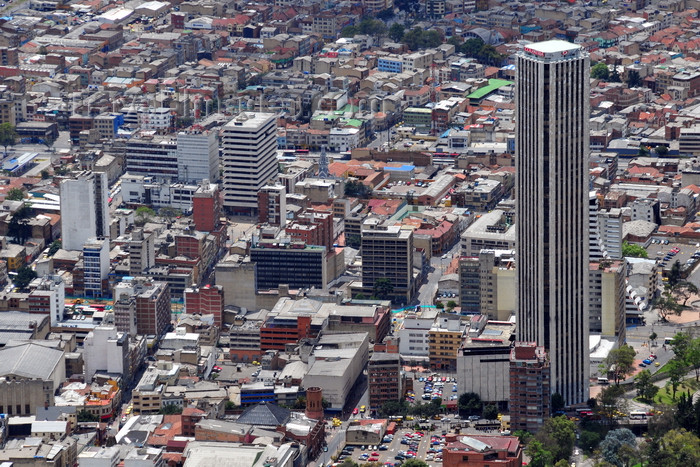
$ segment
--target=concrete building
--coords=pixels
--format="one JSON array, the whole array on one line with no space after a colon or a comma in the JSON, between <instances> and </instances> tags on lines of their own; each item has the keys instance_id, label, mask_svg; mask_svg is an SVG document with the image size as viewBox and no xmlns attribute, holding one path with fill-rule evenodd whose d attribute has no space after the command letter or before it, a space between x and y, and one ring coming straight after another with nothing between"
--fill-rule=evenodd
<instances>
[{"instance_id":1,"label":"concrete building","mask_svg":"<svg viewBox=\"0 0 700 467\"><path fill-rule=\"evenodd\" d=\"M128 243L129 259L129 274L133 276L142 274L151 268L155 266L155 235L151 232L147 232L140 228L132 230L131 238Z\"/></svg>"},{"instance_id":2,"label":"concrete building","mask_svg":"<svg viewBox=\"0 0 700 467\"><path fill-rule=\"evenodd\" d=\"M538 431L550 416L550 364L543 346L538 346L533 342L516 342L510 353L510 422L512 431L523 430L533 433Z\"/></svg>"},{"instance_id":3,"label":"concrete building","mask_svg":"<svg viewBox=\"0 0 700 467\"><path fill-rule=\"evenodd\" d=\"M257 198L258 192L262 187L275 178L278 171L276 155L277 144L276 133L276 115L267 113L247 113L243 112L223 127L222 134L223 168L223 192L224 196L223 207L230 212L251 215L257 214L258 207Z\"/></svg>"},{"instance_id":4,"label":"concrete building","mask_svg":"<svg viewBox=\"0 0 700 467\"><path fill-rule=\"evenodd\" d=\"M84 370L85 382L91 383L96 373L106 373L117 378L121 377L125 381L131 381L129 355L129 334L118 331L117 327L112 325L102 325L89 332L84 341Z\"/></svg>"},{"instance_id":5,"label":"concrete building","mask_svg":"<svg viewBox=\"0 0 700 467\"><path fill-rule=\"evenodd\" d=\"M164 179L169 182L173 181L177 181L179 175L178 160L177 142L170 138L156 136L148 138L132 138L127 141L125 149L124 163L126 172L131 175L152 176Z\"/></svg>"},{"instance_id":6,"label":"concrete building","mask_svg":"<svg viewBox=\"0 0 700 467\"><path fill-rule=\"evenodd\" d=\"M598 223L603 252L604 257L616 260L622 258L623 230L623 225L622 210L618 208L611 208L611 209L600 211L598 217Z\"/></svg>"},{"instance_id":7,"label":"concrete building","mask_svg":"<svg viewBox=\"0 0 700 467\"><path fill-rule=\"evenodd\" d=\"M589 191L588 187L589 119L589 56L581 46L558 40L529 44L517 56L516 72L518 91L516 95L516 188L518 276L518 339L546 347L551 359L551 391L561 394L569 404L583 403L589 398L588 307L588 213Z\"/></svg>"},{"instance_id":8,"label":"concrete building","mask_svg":"<svg viewBox=\"0 0 700 467\"><path fill-rule=\"evenodd\" d=\"M437 309L427 308L421 308L420 313L411 313L406 315L398 331L399 341L399 352L404 359L413 362L418 362L427 363L429 355L429 333L438 314Z\"/></svg>"},{"instance_id":9,"label":"concrete building","mask_svg":"<svg viewBox=\"0 0 700 467\"><path fill-rule=\"evenodd\" d=\"M27 343L14 346L6 346L0 350L0 412L10 416L29 415L35 414L38 408L43 408L46 404L53 405L55 392L65 380L65 356L63 351L46 346L32 343Z\"/></svg>"},{"instance_id":10,"label":"concrete building","mask_svg":"<svg viewBox=\"0 0 700 467\"><path fill-rule=\"evenodd\" d=\"M272 225L279 226L282 230L285 226L286 220L286 192L285 185L267 185L261 188L258 194L258 223L267 223Z\"/></svg>"},{"instance_id":11,"label":"concrete building","mask_svg":"<svg viewBox=\"0 0 700 467\"><path fill-rule=\"evenodd\" d=\"M252 245L250 249L250 261L257 264L257 290L277 289L281 285L287 285L293 289L314 287L318 289L325 289L328 282L326 262L327 252L324 246L307 245L299 242L289 243L278 243L271 241L261 241Z\"/></svg>"},{"instance_id":12,"label":"concrete building","mask_svg":"<svg viewBox=\"0 0 700 467\"><path fill-rule=\"evenodd\" d=\"M325 334L320 338L317 346L309 358L310 367L303 379L303 387L322 387L324 398L331 404L327 410L334 411L342 411L352 389L367 363L369 355L369 341L367 333L350 333L346 334Z\"/></svg>"},{"instance_id":13,"label":"concrete building","mask_svg":"<svg viewBox=\"0 0 700 467\"><path fill-rule=\"evenodd\" d=\"M431 369L438 370L455 371L457 368L457 363L458 351L462 344L462 341L466 333L467 327L459 317L449 317L439 316L431 328L428 335L429 339L429 361Z\"/></svg>"},{"instance_id":14,"label":"concrete building","mask_svg":"<svg viewBox=\"0 0 700 467\"><path fill-rule=\"evenodd\" d=\"M155 281L142 277L136 278L126 278L116 286L114 291L115 301L115 321L120 331L132 333L134 326L137 334L161 336L171 322L170 295L168 283Z\"/></svg>"},{"instance_id":15,"label":"concrete building","mask_svg":"<svg viewBox=\"0 0 700 467\"><path fill-rule=\"evenodd\" d=\"M85 243L92 238L109 237L109 215L107 177L105 173L86 171L77 175L75 179L67 179L62 181L60 185L61 226L62 240L62 248L68 250L82 250Z\"/></svg>"},{"instance_id":16,"label":"concrete building","mask_svg":"<svg viewBox=\"0 0 700 467\"><path fill-rule=\"evenodd\" d=\"M523 457L523 448L517 437L511 436L488 435L460 436L456 434L448 434L445 438L446 445L443 449L443 465L453 467L480 467L485 466L518 467L522 465Z\"/></svg>"},{"instance_id":17,"label":"concrete building","mask_svg":"<svg viewBox=\"0 0 700 467\"><path fill-rule=\"evenodd\" d=\"M367 369L368 373L369 397L369 406L373 409L379 409L386 402L397 402L403 399L403 378L401 372L402 367L401 360L401 356L397 354L374 352L369 360Z\"/></svg>"},{"instance_id":18,"label":"concrete building","mask_svg":"<svg viewBox=\"0 0 700 467\"><path fill-rule=\"evenodd\" d=\"M462 342L458 352L456 377L458 388L463 392L474 392L480 395L482 400L496 403L506 403L510 398L509 385L509 355L514 335L515 327L514 323L495 321L489 322L486 316L479 315L472 318L466 337Z\"/></svg>"},{"instance_id":19,"label":"concrete building","mask_svg":"<svg viewBox=\"0 0 700 467\"><path fill-rule=\"evenodd\" d=\"M400 303L406 303L410 301L415 291L415 281L413 271L413 236L412 231L402 229L398 226L378 226L371 228L365 223L362 230L361 246L362 256L362 289L366 295L373 295L375 285L379 279L388 279L393 287L389 298Z\"/></svg>"},{"instance_id":20,"label":"concrete building","mask_svg":"<svg viewBox=\"0 0 700 467\"><path fill-rule=\"evenodd\" d=\"M463 314L475 314L480 313L481 307L480 262L478 257L467 257L463 256L459 258L458 274L459 272L459 302L461 310Z\"/></svg>"},{"instance_id":21,"label":"concrete building","mask_svg":"<svg viewBox=\"0 0 700 467\"><path fill-rule=\"evenodd\" d=\"M462 255L467 256L476 257L482 249L504 249L511 250L515 249L516 237L516 229L513 220L513 213L502 211L504 210L496 209L488 213L484 214L465 230L460 239Z\"/></svg>"},{"instance_id":22,"label":"concrete building","mask_svg":"<svg viewBox=\"0 0 700 467\"><path fill-rule=\"evenodd\" d=\"M83 267L84 293L86 297L102 297L105 291L104 282L106 280L110 270L109 245L109 238L92 238L87 241L82 248L83 252Z\"/></svg>"},{"instance_id":23,"label":"concrete building","mask_svg":"<svg viewBox=\"0 0 700 467\"><path fill-rule=\"evenodd\" d=\"M177 137L177 152L178 180L187 183L198 183L205 179L217 182L220 176L219 167L219 149L216 131L205 130L197 125L195 125L186 130L178 132Z\"/></svg>"},{"instance_id":24,"label":"concrete building","mask_svg":"<svg viewBox=\"0 0 700 467\"><path fill-rule=\"evenodd\" d=\"M625 281L627 269L625 259L618 261L607 261L591 262L589 270L589 301L589 311L590 333L600 334L613 340L620 345L624 344L626 336L626 318L625 313L626 285Z\"/></svg>"}]
</instances>

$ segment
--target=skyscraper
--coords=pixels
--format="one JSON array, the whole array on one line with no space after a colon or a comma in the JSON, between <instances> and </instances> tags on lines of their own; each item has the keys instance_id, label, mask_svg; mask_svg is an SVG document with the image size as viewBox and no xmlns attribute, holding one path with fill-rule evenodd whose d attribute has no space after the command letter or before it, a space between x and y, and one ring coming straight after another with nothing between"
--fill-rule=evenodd
<instances>
[{"instance_id":1,"label":"skyscraper","mask_svg":"<svg viewBox=\"0 0 700 467\"><path fill-rule=\"evenodd\" d=\"M516 134L517 259L518 299L518 340L532 342L544 347L550 356L551 370L551 392L562 394L567 404L583 403L589 398L588 309L588 224L589 80L589 56L580 46L563 41L554 40L528 45L518 55L516 67L517 81L516 104L517 125Z\"/></svg>"},{"instance_id":2,"label":"skyscraper","mask_svg":"<svg viewBox=\"0 0 700 467\"><path fill-rule=\"evenodd\" d=\"M276 177L278 170L276 155L277 146L276 125L276 115L271 113L246 113L242 112L223 127L222 143L223 155L223 191L224 197L223 206L229 212L248 215L257 215L258 205L257 194L261 188Z\"/></svg>"},{"instance_id":3,"label":"skyscraper","mask_svg":"<svg viewBox=\"0 0 700 467\"><path fill-rule=\"evenodd\" d=\"M61 226L62 234L62 247L67 250L82 250L85 243L92 238L109 237L109 213L107 179L106 174L88 171L84 171L76 176L76 178L63 180L60 185Z\"/></svg>"}]
</instances>

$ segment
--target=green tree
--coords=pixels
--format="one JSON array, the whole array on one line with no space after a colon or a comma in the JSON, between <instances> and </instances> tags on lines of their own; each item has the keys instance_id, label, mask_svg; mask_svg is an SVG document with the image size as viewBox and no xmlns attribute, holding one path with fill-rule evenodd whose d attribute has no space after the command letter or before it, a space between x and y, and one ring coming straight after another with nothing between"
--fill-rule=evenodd
<instances>
[{"instance_id":1,"label":"green tree","mask_svg":"<svg viewBox=\"0 0 700 467\"><path fill-rule=\"evenodd\" d=\"M445 306L444 305L441 301L437 301L435 305L437 309L441 309L440 310L444 309Z\"/></svg>"},{"instance_id":2,"label":"green tree","mask_svg":"<svg viewBox=\"0 0 700 467\"><path fill-rule=\"evenodd\" d=\"M610 74L608 81L611 82L620 82L622 81L618 70L617 71L617 66L614 66L613 69Z\"/></svg>"},{"instance_id":3,"label":"green tree","mask_svg":"<svg viewBox=\"0 0 700 467\"><path fill-rule=\"evenodd\" d=\"M675 416L679 426L689 431L695 431L697 424L697 419L693 404L692 396L684 393L681 393L677 404Z\"/></svg>"},{"instance_id":4,"label":"green tree","mask_svg":"<svg viewBox=\"0 0 700 467\"><path fill-rule=\"evenodd\" d=\"M668 286L672 289L674 289L678 283L682 280L682 275L680 262L677 259L672 266L668 278Z\"/></svg>"},{"instance_id":5,"label":"green tree","mask_svg":"<svg viewBox=\"0 0 700 467\"><path fill-rule=\"evenodd\" d=\"M579 444L583 450L590 454L596 449L601 441L601 434L595 431L586 430L582 430L580 434Z\"/></svg>"},{"instance_id":6,"label":"green tree","mask_svg":"<svg viewBox=\"0 0 700 467\"><path fill-rule=\"evenodd\" d=\"M663 157L667 155L669 151L668 147L664 145L657 145L654 150L659 157Z\"/></svg>"},{"instance_id":7,"label":"green tree","mask_svg":"<svg viewBox=\"0 0 700 467\"><path fill-rule=\"evenodd\" d=\"M4 123L0 124L0 143L4 148L4 155L7 156L7 150L8 146L13 146L16 142L18 135L15 128L11 123Z\"/></svg>"},{"instance_id":8,"label":"green tree","mask_svg":"<svg viewBox=\"0 0 700 467\"><path fill-rule=\"evenodd\" d=\"M552 394L551 399L551 410L553 414L555 414L563 410L566 404L565 400L561 394L557 392L557 393Z\"/></svg>"},{"instance_id":9,"label":"green tree","mask_svg":"<svg viewBox=\"0 0 700 467\"><path fill-rule=\"evenodd\" d=\"M394 8L388 8L386 9L381 11L376 14L376 18L379 20L386 21L391 18L395 16L393 9Z\"/></svg>"},{"instance_id":10,"label":"green tree","mask_svg":"<svg viewBox=\"0 0 700 467\"><path fill-rule=\"evenodd\" d=\"M564 459L559 459L554 465L554 467L569 467L569 463L568 461Z\"/></svg>"},{"instance_id":11,"label":"green tree","mask_svg":"<svg viewBox=\"0 0 700 467\"><path fill-rule=\"evenodd\" d=\"M680 315L683 309L681 305L677 303L675 299L669 291L665 291L655 300L654 305L658 312L659 316L662 321L667 321L668 314L672 313Z\"/></svg>"},{"instance_id":12,"label":"green tree","mask_svg":"<svg viewBox=\"0 0 700 467\"><path fill-rule=\"evenodd\" d=\"M575 440L575 423L564 416L558 416L547 420L535 436L537 440L541 442L546 450L552 454L554 461L571 458L573 451Z\"/></svg>"},{"instance_id":13,"label":"green tree","mask_svg":"<svg viewBox=\"0 0 700 467\"><path fill-rule=\"evenodd\" d=\"M358 180L350 180L346 182L346 183L344 192L346 196L351 197L366 198L370 195L371 191L369 187Z\"/></svg>"},{"instance_id":14,"label":"green tree","mask_svg":"<svg viewBox=\"0 0 700 467\"><path fill-rule=\"evenodd\" d=\"M636 438L634 434L631 430L624 428L609 431L604 440L600 444L601 453L604 459L611 464L622 467L627 464L618 456L623 445L636 446Z\"/></svg>"},{"instance_id":15,"label":"green tree","mask_svg":"<svg viewBox=\"0 0 700 467\"><path fill-rule=\"evenodd\" d=\"M341 31L341 37L349 38L353 37L358 34L359 34L359 31L357 27L353 25L351 25L344 27Z\"/></svg>"},{"instance_id":16,"label":"green tree","mask_svg":"<svg viewBox=\"0 0 700 467\"><path fill-rule=\"evenodd\" d=\"M617 349L613 349L603 361L604 372L612 374L615 384L619 384L620 381L625 379L627 375L631 374L634 370L634 361L636 354L635 350L630 345L623 345Z\"/></svg>"},{"instance_id":17,"label":"green tree","mask_svg":"<svg viewBox=\"0 0 700 467\"><path fill-rule=\"evenodd\" d=\"M629 243L625 241L622 246L622 253L624 257L633 257L648 258L648 253L644 248L639 245Z\"/></svg>"},{"instance_id":18,"label":"green tree","mask_svg":"<svg viewBox=\"0 0 700 467\"><path fill-rule=\"evenodd\" d=\"M141 206L136 209L135 214L135 225L142 226L151 220L155 214L155 210L145 206Z\"/></svg>"},{"instance_id":19,"label":"green tree","mask_svg":"<svg viewBox=\"0 0 700 467\"><path fill-rule=\"evenodd\" d=\"M700 337L692 340L685 351L685 358L684 356L685 363L693 369L695 373L696 381L700 381Z\"/></svg>"},{"instance_id":20,"label":"green tree","mask_svg":"<svg viewBox=\"0 0 700 467\"><path fill-rule=\"evenodd\" d=\"M233 401L227 400L225 406L225 410L228 411L235 410L237 406L236 405Z\"/></svg>"},{"instance_id":21,"label":"green tree","mask_svg":"<svg viewBox=\"0 0 700 467\"><path fill-rule=\"evenodd\" d=\"M649 465L668 467L687 467L693 465L697 466L700 465L700 439L694 434L682 429L677 430L672 430L665 434L658 444L658 451L653 457L649 459Z\"/></svg>"},{"instance_id":22,"label":"green tree","mask_svg":"<svg viewBox=\"0 0 700 467\"><path fill-rule=\"evenodd\" d=\"M657 333L653 332L652 332L649 337L650 342L652 346L654 346L656 345L656 341L658 337Z\"/></svg>"},{"instance_id":23,"label":"green tree","mask_svg":"<svg viewBox=\"0 0 700 467\"><path fill-rule=\"evenodd\" d=\"M624 408L625 402L624 397L625 390L623 386L617 385L611 385L602 390L597 397L598 401L598 412L610 422L614 421L614 414Z\"/></svg>"},{"instance_id":24,"label":"green tree","mask_svg":"<svg viewBox=\"0 0 700 467\"><path fill-rule=\"evenodd\" d=\"M685 308L686 306L687 300L698 293L698 288L693 283L686 281L681 280L675 284L672 290L673 294L678 297L678 300L683 299L681 306Z\"/></svg>"},{"instance_id":25,"label":"green tree","mask_svg":"<svg viewBox=\"0 0 700 467\"><path fill-rule=\"evenodd\" d=\"M48 252L48 256L53 256L62 246L62 242L59 240L55 240L50 246Z\"/></svg>"},{"instance_id":26,"label":"green tree","mask_svg":"<svg viewBox=\"0 0 700 467\"><path fill-rule=\"evenodd\" d=\"M481 415L483 408L483 403L478 393L471 392L467 392L462 394L461 394L458 400L458 406L460 414L469 416L470 415Z\"/></svg>"},{"instance_id":27,"label":"green tree","mask_svg":"<svg viewBox=\"0 0 700 467\"><path fill-rule=\"evenodd\" d=\"M169 207L165 207L160 209L159 208L158 215L165 218L168 222L172 222L173 219L177 217L182 215L182 212L178 209L173 208Z\"/></svg>"},{"instance_id":28,"label":"green tree","mask_svg":"<svg viewBox=\"0 0 700 467\"><path fill-rule=\"evenodd\" d=\"M346 246L357 249L361 246L361 236L356 234L346 234Z\"/></svg>"},{"instance_id":29,"label":"green tree","mask_svg":"<svg viewBox=\"0 0 700 467\"><path fill-rule=\"evenodd\" d=\"M14 285L20 289L24 289L28 286L31 281L37 277L37 274L34 270L27 266L23 266L17 270L17 274L14 279Z\"/></svg>"},{"instance_id":30,"label":"green tree","mask_svg":"<svg viewBox=\"0 0 700 467\"><path fill-rule=\"evenodd\" d=\"M674 358L667 364L669 380L668 385L670 385L672 390L672 399L675 400L676 396L676 392L678 387L682 381L687 371L687 369L683 361L679 359Z\"/></svg>"},{"instance_id":31,"label":"green tree","mask_svg":"<svg viewBox=\"0 0 700 467\"><path fill-rule=\"evenodd\" d=\"M686 354L691 344L692 340L689 333L683 332L678 332L673 337L670 342L670 346L673 351L676 358L680 360L685 360Z\"/></svg>"},{"instance_id":32,"label":"green tree","mask_svg":"<svg viewBox=\"0 0 700 467\"><path fill-rule=\"evenodd\" d=\"M635 387L637 391L637 395L642 399L651 404L659 389L656 385L654 385L651 379L651 373L647 368L635 376Z\"/></svg>"},{"instance_id":33,"label":"green tree","mask_svg":"<svg viewBox=\"0 0 700 467\"><path fill-rule=\"evenodd\" d=\"M384 416L390 416L405 415L408 410L408 403L404 400L399 401L388 401L383 404L380 409L380 413Z\"/></svg>"},{"instance_id":34,"label":"green tree","mask_svg":"<svg viewBox=\"0 0 700 467\"><path fill-rule=\"evenodd\" d=\"M548 467L552 465L554 461L554 457L552 453L545 448L544 444L536 439L534 439L526 446L526 453L530 458L530 462L528 465L532 467Z\"/></svg>"},{"instance_id":35,"label":"green tree","mask_svg":"<svg viewBox=\"0 0 700 467\"><path fill-rule=\"evenodd\" d=\"M373 294L380 299L384 300L389 298L394 291L394 287L390 278L378 278L375 282L373 289Z\"/></svg>"},{"instance_id":36,"label":"green tree","mask_svg":"<svg viewBox=\"0 0 700 467\"><path fill-rule=\"evenodd\" d=\"M45 180L50 178L50 174L48 170L45 169L40 172L41 178L43 180Z\"/></svg>"},{"instance_id":37,"label":"green tree","mask_svg":"<svg viewBox=\"0 0 700 467\"><path fill-rule=\"evenodd\" d=\"M295 401L292 408L296 410L302 410L306 408L306 398L302 396L299 396Z\"/></svg>"},{"instance_id":38,"label":"green tree","mask_svg":"<svg viewBox=\"0 0 700 467\"><path fill-rule=\"evenodd\" d=\"M640 73L635 70L630 70L628 73L627 80L627 84L628 88L642 87L642 80L639 74Z\"/></svg>"},{"instance_id":39,"label":"green tree","mask_svg":"<svg viewBox=\"0 0 700 467\"><path fill-rule=\"evenodd\" d=\"M400 42L403 38L405 30L405 27L401 24L397 22L393 24L389 29L388 34L392 41L396 42Z\"/></svg>"},{"instance_id":40,"label":"green tree","mask_svg":"<svg viewBox=\"0 0 700 467\"><path fill-rule=\"evenodd\" d=\"M451 300L447 302L446 306L448 310L453 310L457 305L457 303L453 300Z\"/></svg>"},{"instance_id":41,"label":"green tree","mask_svg":"<svg viewBox=\"0 0 700 467\"><path fill-rule=\"evenodd\" d=\"M99 418L95 415L83 409L84 410L80 410L77 414L77 421L80 422L95 422L99 421Z\"/></svg>"},{"instance_id":42,"label":"green tree","mask_svg":"<svg viewBox=\"0 0 700 467\"><path fill-rule=\"evenodd\" d=\"M181 414L183 410L183 408L174 404L167 404L169 405L162 406L158 413L162 415L174 415Z\"/></svg>"},{"instance_id":43,"label":"green tree","mask_svg":"<svg viewBox=\"0 0 700 467\"><path fill-rule=\"evenodd\" d=\"M22 245L31 237L31 227L28 222L28 218L31 217L31 210L26 204L12 214L12 217L8 225L8 236L13 237L15 243Z\"/></svg>"},{"instance_id":44,"label":"green tree","mask_svg":"<svg viewBox=\"0 0 700 467\"><path fill-rule=\"evenodd\" d=\"M610 71L607 65L602 62L595 64L591 69L591 78L596 79L607 81L610 75Z\"/></svg>"},{"instance_id":45,"label":"green tree","mask_svg":"<svg viewBox=\"0 0 700 467\"><path fill-rule=\"evenodd\" d=\"M19 188L15 187L14 187L9 190L8 191L5 197L6 200L18 201L22 201L24 199L25 195L23 190Z\"/></svg>"},{"instance_id":46,"label":"green tree","mask_svg":"<svg viewBox=\"0 0 700 467\"><path fill-rule=\"evenodd\" d=\"M422 460L414 458L410 459L407 459L403 464L402 463L403 467L429 467L427 463Z\"/></svg>"},{"instance_id":47,"label":"green tree","mask_svg":"<svg viewBox=\"0 0 700 467\"><path fill-rule=\"evenodd\" d=\"M489 404L484 407L483 412L483 418L484 418L488 420L496 420L498 416L499 412L497 406L493 404Z\"/></svg>"}]
</instances>

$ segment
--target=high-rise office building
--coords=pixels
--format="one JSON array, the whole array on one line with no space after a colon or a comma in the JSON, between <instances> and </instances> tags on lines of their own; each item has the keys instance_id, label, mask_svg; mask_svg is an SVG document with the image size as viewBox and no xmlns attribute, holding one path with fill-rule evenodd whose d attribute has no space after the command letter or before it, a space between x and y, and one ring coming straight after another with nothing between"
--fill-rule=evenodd
<instances>
[{"instance_id":1,"label":"high-rise office building","mask_svg":"<svg viewBox=\"0 0 700 467\"><path fill-rule=\"evenodd\" d=\"M66 179L61 182L60 187L61 224L62 236L62 247L67 250L82 250L85 243L92 238L109 237L109 215L107 177L105 173L100 173L88 171L83 171L74 179Z\"/></svg>"},{"instance_id":2,"label":"high-rise office building","mask_svg":"<svg viewBox=\"0 0 700 467\"><path fill-rule=\"evenodd\" d=\"M589 398L588 263L589 244L588 231L589 217L588 164L589 140L589 56L580 46L560 40L529 44L518 54L516 66L517 85L516 100L516 164L518 319L517 337L519 341L535 342L549 353L551 365L551 392L561 394L568 405L584 402Z\"/></svg>"},{"instance_id":3,"label":"high-rise office building","mask_svg":"<svg viewBox=\"0 0 700 467\"><path fill-rule=\"evenodd\" d=\"M362 253L362 288L365 295L372 295L378 280L388 279L393 287L393 291L389 294L391 299L399 303L409 303L415 291L415 282L413 274L413 231L403 230L398 226L375 226L371 223L365 223L362 227L361 249Z\"/></svg>"},{"instance_id":4,"label":"high-rise office building","mask_svg":"<svg viewBox=\"0 0 700 467\"><path fill-rule=\"evenodd\" d=\"M223 127L222 139L223 161L223 191L224 197L223 206L229 212L248 215L256 215L258 208L258 191L269 182L275 179L278 169L276 154L277 147L276 124L276 115L271 113L247 113L243 112Z\"/></svg>"}]
</instances>

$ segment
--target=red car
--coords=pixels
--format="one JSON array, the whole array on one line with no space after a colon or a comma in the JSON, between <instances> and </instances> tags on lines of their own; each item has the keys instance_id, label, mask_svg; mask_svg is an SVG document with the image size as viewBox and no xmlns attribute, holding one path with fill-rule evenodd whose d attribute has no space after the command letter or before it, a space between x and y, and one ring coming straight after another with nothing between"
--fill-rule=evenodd
<instances>
[{"instance_id":1,"label":"red car","mask_svg":"<svg viewBox=\"0 0 700 467\"><path fill-rule=\"evenodd\" d=\"M359 412L358 408L354 408L352 413L354 414L352 415L357 415Z\"/></svg>"}]
</instances>

